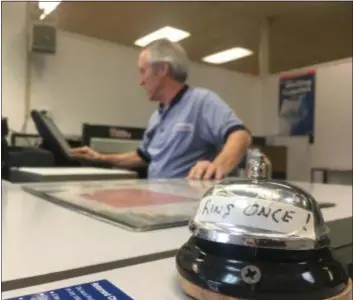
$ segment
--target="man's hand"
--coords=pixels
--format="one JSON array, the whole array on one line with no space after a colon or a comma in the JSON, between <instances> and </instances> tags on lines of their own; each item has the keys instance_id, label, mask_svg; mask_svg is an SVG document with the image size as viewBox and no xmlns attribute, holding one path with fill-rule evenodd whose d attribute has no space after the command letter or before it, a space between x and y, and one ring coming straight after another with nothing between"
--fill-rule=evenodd
<instances>
[{"instance_id":1,"label":"man's hand","mask_svg":"<svg viewBox=\"0 0 353 300\"><path fill-rule=\"evenodd\" d=\"M100 160L101 156L101 154L86 146L85 147L73 148L70 152L71 156L77 158L82 158L92 160Z\"/></svg>"},{"instance_id":2,"label":"man's hand","mask_svg":"<svg viewBox=\"0 0 353 300\"><path fill-rule=\"evenodd\" d=\"M213 180L212 181L200 180L189 180L188 183L189 186L197 191L198 191L202 194L204 194L218 182Z\"/></svg>"},{"instance_id":3,"label":"man's hand","mask_svg":"<svg viewBox=\"0 0 353 300\"><path fill-rule=\"evenodd\" d=\"M190 171L188 175L188 179L192 180L195 179L202 179L207 180L214 179L218 180L222 179L225 175L225 173L221 167L221 166L209 161L199 161Z\"/></svg>"}]
</instances>

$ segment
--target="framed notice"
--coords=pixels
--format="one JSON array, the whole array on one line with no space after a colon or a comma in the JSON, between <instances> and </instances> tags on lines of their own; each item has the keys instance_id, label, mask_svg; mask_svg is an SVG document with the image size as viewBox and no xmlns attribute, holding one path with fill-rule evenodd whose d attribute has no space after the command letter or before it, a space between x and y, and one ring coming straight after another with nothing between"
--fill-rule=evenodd
<instances>
[{"instance_id":1,"label":"framed notice","mask_svg":"<svg viewBox=\"0 0 353 300\"><path fill-rule=\"evenodd\" d=\"M190 188L159 183L144 184L132 184L100 186L72 186L57 188L53 185L45 186L30 186L24 187L24 190L41 198L84 214L119 226L132 231L145 231L186 225L196 212L200 198L200 193Z\"/></svg>"},{"instance_id":2,"label":"framed notice","mask_svg":"<svg viewBox=\"0 0 353 300\"><path fill-rule=\"evenodd\" d=\"M314 124L315 102L315 70L310 70L302 73L286 74L280 75L279 86L279 131L281 135L300 136L310 135L311 139L314 135Z\"/></svg>"}]
</instances>

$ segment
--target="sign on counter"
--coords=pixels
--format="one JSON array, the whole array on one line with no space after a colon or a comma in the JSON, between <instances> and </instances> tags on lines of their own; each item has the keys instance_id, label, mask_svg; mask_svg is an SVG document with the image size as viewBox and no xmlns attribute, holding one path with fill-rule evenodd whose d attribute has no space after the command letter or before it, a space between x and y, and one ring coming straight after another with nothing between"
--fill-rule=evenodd
<instances>
[{"instance_id":1,"label":"sign on counter","mask_svg":"<svg viewBox=\"0 0 353 300\"><path fill-rule=\"evenodd\" d=\"M49 291L19 297L8 299L9 300L106 300L134 300L122 291L108 281L106 280L99 281L72 286Z\"/></svg>"}]
</instances>

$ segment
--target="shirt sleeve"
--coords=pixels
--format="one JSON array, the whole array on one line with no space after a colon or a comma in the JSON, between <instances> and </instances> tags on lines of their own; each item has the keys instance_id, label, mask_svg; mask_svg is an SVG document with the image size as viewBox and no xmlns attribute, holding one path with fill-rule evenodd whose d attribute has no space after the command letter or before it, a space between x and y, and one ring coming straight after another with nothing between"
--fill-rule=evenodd
<instances>
[{"instance_id":1,"label":"shirt sleeve","mask_svg":"<svg viewBox=\"0 0 353 300\"><path fill-rule=\"evenodd\" d=\"M148 135L148 129L146 129L145 134L144 132L143 138L141 142L139 147L138 147L136 151L140 158L147 163L149 163L151 159L147 151L147 147L149 143L150 139Z\"/></svg>"},{"instance_id":2,"label":"shirt sleeve","mask_svg":"<svg viewBox=\"0 0 353 300\"><path fill-rule=\"evenodd\" d=\"M216 94L212 92L208 92L202 101L199 118L200 123L200 130L203 138L210 143L218 147L222 147L231 133L238 130L247 130L243 122L227 104Z\"/></svg>"},{"instance_id":3,"label":"shirt sleeve","mask_svg":"<svg viewBox=\"0 0 353 300\"><path fill-rule=\"evenodd\" d=\"M147 163L150 163L151 158L148 152L148 145L149 145L154 134L153 133L154 129L153 129L155 121L155 114L153 114L150 119L148 123L148 125L143 135L142 141L141 141L140 145L136 151L137 153L140 157L142 159Z\"/></svg>"}]
</instances>

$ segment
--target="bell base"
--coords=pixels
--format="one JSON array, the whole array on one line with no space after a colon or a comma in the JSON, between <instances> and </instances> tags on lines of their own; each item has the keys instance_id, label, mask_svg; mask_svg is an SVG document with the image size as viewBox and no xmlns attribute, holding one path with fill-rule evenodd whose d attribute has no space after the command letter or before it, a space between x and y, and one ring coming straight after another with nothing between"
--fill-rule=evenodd
<instances>
[{"instance_id":1,"label":"bell base","mask_svg":"<svg viewBox=\"0 0 353 300\"><path fill-rule=\"evenodd\" d=\"M188 295L196 300L245 300L243 299L219 294L214 292L200 287L182 277L182 276L178 275L178 279L181 287L184 292ZM352 282L350 278L345 289L339 294L333 297L328 298L322 300L352 300Z\"/></svg>"}]
</instances>

